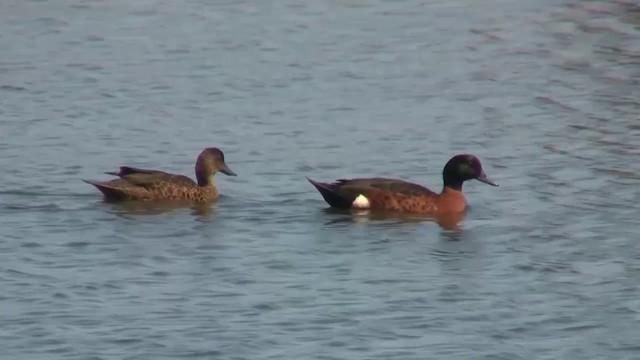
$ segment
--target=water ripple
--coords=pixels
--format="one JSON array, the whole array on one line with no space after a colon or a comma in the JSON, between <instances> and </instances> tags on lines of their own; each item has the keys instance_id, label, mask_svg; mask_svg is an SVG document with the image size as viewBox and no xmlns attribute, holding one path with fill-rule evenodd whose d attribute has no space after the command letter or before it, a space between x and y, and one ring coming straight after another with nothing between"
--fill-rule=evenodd
<instances>
[{"instance_id":1,"label":"water ripple","mask_svg":"<svg viewBox=\"0 0 640 360\"><path fill-rule=\"evenodd\" d=\"M0 138L2 177L0 190L0 270L3 332L0 336L6 358L118 359L122 358L329 359L430 359L633 358L638 351L635 318L640 310L636 237L638 202L638 91L637 5L627 1L457 2L232 2L134 3L60 0L55 2L9 1L0 6L2 36ZM393 176L440 188L443 165L452 154L471 151L480 157L487 172L502 184L496 190L473 180L464 184L470 211L455 220L330 210L304 176L331 179L354 176ZM239 177L215 176L223 197L212 205L105 203L94 189L81 182L125 163L192 175L194 156L205 146L220 146Z\"/></svg>"}]
</instances>

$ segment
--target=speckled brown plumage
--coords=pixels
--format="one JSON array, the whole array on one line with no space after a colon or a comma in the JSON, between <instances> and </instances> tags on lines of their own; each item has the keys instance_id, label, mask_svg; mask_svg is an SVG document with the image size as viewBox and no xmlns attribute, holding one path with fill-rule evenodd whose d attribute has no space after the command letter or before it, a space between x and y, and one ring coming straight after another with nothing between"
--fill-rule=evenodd
<instances>
[{"instance_id":1,"label":"speckled brown plumage","mask_svg":"<svg viewBox=\"0 0 640 360\"><path fill-rule=\"evenodd\" d=\"M475 179L497 187L497 184L487 179L479 160L475 156L467 154L453 156L445 166L443 172L444 185L442 192L438 194L420 185L397 179L378 178L342 179L332 183L318 182L308 179L321 194L327 203L333 207L340 208L354 208L354 200L361 195L365 197L369 203L368 209L412 213L435 214L463 212L466 207L466 200L462 192L462 185L465 180Z\"/></svg>"},{"instance_id":2,"label":"speckled brown plumage","mask_svg":"<svg viewBox=\"0 0 640 360\"><path fill-rule=\"evenodd\" d=\"M217 170L227 175L236 176L234 172L229 169L224 160L224 154L218 148L205 148L197 158L195 169L197 182L183 175L172 174L157 170L143 169L125 166L121 166L119 172L106 172L108 174L120 177L109 181L97 181L83 180L101 190L106 200L186 200L196 202L206 202L216 200L219 195L213 177Z\"/></svg>"}]
</instances>

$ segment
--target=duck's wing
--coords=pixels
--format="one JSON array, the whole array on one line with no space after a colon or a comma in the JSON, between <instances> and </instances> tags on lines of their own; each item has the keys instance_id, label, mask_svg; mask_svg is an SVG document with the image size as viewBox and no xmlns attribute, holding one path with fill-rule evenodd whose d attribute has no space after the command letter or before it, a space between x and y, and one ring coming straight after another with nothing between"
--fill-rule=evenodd
<instances>
[{"instance_id":1,"label":"duck's wing","mask_svg":"<svg viewBox=\"0 0 640 360\"><path fill-rule=\"evenodd\" d=\"M333 185L342 190L352 190L356 191L360 190L364 191L371 190L380 191L408 196L430 196L437 195L436 193L421 185L398 179L380 178L358 178L354 179L339 179L331 185Z\"/></svg>"},{"instance_id":2,"label":"duck's wing","mask_svg":"<svg viewBox=\"0 0 640 360\"><path fill-rule=\"evenodd\" d=\"M107 174L119 177L121 178L128 175L137 174L169 174L167 173L162 171L149 169L145 169L133 167L125 166L120 166L119 171L117 172L104 172Z\"/></svg>"},{"instance_id":3,"label":"duck's wing","mask_svg":"<svg viewBox=\"0 0 640 360\"><path fill-rule=\"evenodd\" d=\"M115 174L121 178L105 181L83 180L94 186L105 195L106 198L115 200L128 199L149 199L169 188L184 187L194 187L198 185L190 178L182 175L172 174L160 171L125 167L123 174Z\"/></svg>"},{"instance_id":4,"label":"duck's wing","mask_svg":"<svg viewBox=\"0 0 640 360\"><path fill-rule=\"evenodd\" d=\"M190 187L194 187L198 185L193 180L186 176L161 172L154 172L150 173L133 173L123 176L119 179L115 179L108 182L110 185L124 187L139 187L151 190L161 187L167 186Z\"/></svg>"},{"instance_id":5,"label":"duck's wing","mask_svg":"<svg viewBox=\"0 0 640 360\"><path fill-rule=\"evenodd\" d=\"M119 172L107 172L107 174L117 176L121 179L112 180L108 182L115 185L126 186L132 186L153 187L162 183L166 183L181 186L198 186L195 182L187 176L169 173L159 170L145 169L126 166L121 166Z\"/></svg>"},{"instance_id":6,"label":"duck's wing","mask_svg":"<svg viewBox=\"0 0 640 360\"><path fill-rule=\"evenodd\" d=\"M321 194L327 203L332 206L342 208L350 208L355 200L359 195L363 195L370 201L374 203L378 202L382 203L390 198L427 197L437 196L437 194L423 186L402 180L383 178L358 178L354 179L340 179L332 183L326 183L318 182L308 179L316 188Z\"/></svg>"}]
</instances>

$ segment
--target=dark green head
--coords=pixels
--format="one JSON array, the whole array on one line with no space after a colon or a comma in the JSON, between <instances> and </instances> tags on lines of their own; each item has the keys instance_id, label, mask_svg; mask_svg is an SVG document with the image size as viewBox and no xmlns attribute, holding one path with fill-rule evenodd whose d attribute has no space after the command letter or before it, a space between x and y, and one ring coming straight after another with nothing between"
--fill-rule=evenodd
<instances>
[{"instance_id":1,"label":"dark green head","mask_svg":"<svg viewBox=\"0 0 640 360\"><path fill-rule=\"evenodd\" d=\"M444 168L443 173L444 186L460 191L462 187L463 182L468 180L475 179L493 186L498 186L498 184L488 179L482 168L480 161L474 155L468 154L461 154L453 157L448 161Z\"/></svg>"}]
</instances>

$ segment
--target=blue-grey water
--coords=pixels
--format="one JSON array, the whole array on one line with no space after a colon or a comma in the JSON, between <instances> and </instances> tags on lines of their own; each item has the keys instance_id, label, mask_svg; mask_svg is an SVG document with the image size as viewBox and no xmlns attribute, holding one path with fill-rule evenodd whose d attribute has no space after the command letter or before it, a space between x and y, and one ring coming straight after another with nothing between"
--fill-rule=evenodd
<instances>
[{"instance_id":1,"label":"blue-grey water","mask_svg":"<svg viewBox=\"0 0 640 360\"><path fill-rule=\"evenodd\" d=\"M0 7L0 359L640 359L640 219L640 7L632 1L525 0L347 1L187 1L3 0ZM449 157L462 151L476 154L499 188L472 181L464 184L470 209L455 229L421 218L382 217L327 211L325 202L304 177L322 180L356 176L387 176L411 180L440 190L442 167ZM220 146L237 178L217 175L221 201L203 208L108 204L81 178L100 179L123 163L192 175L196 155L206 146Z\"/></svg>"}]
</instances>

